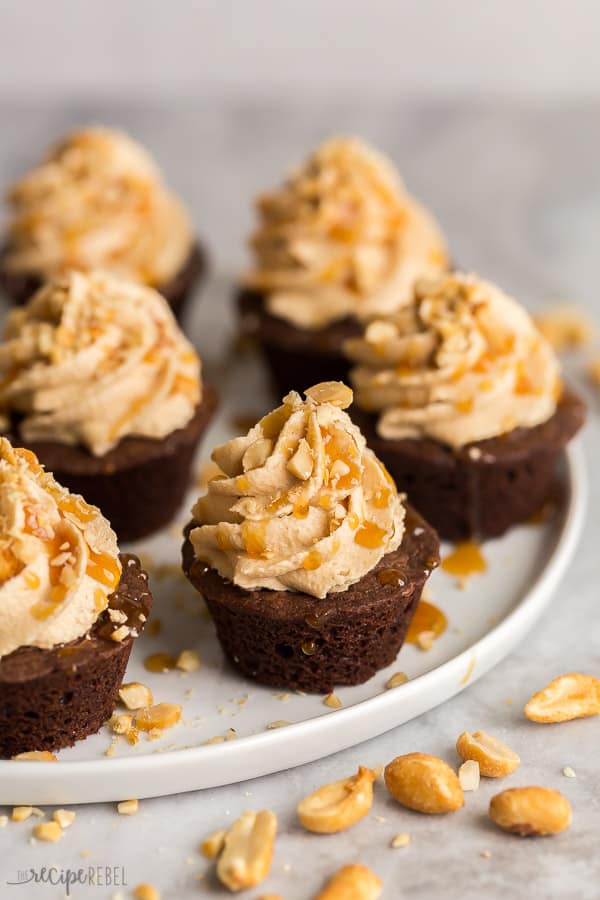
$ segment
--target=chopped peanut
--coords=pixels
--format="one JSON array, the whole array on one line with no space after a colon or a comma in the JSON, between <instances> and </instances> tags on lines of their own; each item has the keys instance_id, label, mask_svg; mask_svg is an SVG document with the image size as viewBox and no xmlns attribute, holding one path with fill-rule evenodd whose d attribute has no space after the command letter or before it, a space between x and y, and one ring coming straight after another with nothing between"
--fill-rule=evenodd
<instances>
[{"instance_id":1,"label":"chopped peanut","mask_svg":"<svg viewBox=\"0 0 600 900\"><path fill-rule=\"evenodd\" d=\"M63 809L59 809L53 812L53 820L57 822L63 830L69 828L73 823L76 817L76 813L74 811L70 811Z\"/></svg>"},{"instance_id":2,"label":"chopped peanut","mask_svg":"<svg viewBox=\"0 0 600 900\"><path fill-rule=\"evenodd\" d=\"M461 786L464 792L469 791L474 791L478 790L480 783L480 771L478 762L474 760L467 760L459 767L458 776Z\"/></svg>"},{"instance_id":3,"label":"chopped peanut","mask_svg":"<svg viewBox=\"0 0 600 900\"><path fill-rule=\"evenodd\" d=\"M396 672L389 678L385 685L386 689L392 689L400 686L408 682L408 676L403 672Z\"/></svg>"},{"instance_id":4,"label":"chopped peanut","mask_svg":"<svg viewBox=\"0 0 600 900\"><path fill-rule=\"evenodd\" d=\"M201 662L197 651L190 649L182 650L176 660L176 668L189 673L196 671L200 668Z\"/></svg>"},{"instance_id":5,"label":"chopped peanut","mask_svg":"<svg viewBox=\"0 0 600 900\"><path fill-rule=\"evenodd\" d=\"M312 473L314 462L313 453L306 439L302 438L299 443L296 451L287 464L287 470L293 475L301 480L307 480Z\"/></svg>"},{"instance_id":6,"label":"chopped peanut","mask_svg":"<svg viewBox=\"0 0 600 900\"><path fill-rule=\"evenodd\" d=\"M464 796L462 787L457 776L447 763L436 757L421 753L410 753L396 758L385 768L384 777L386 786L391 795L404 806L417 811L430 814L442 814L455 811L464 805Z\"/></svg>"},{"instance_id":7,"label":"chopped peanut","mask_svg":"<svg viewBox=\"0 0 600 900\"><path fill-rule=\"evenodd\" d=\"M29 818L33 813L33 806L17 806L13 808L11 815L11 820L15 822L20 822L25 820Z\"/></svg>"},{"instance_id":8,"label":"chopped peanut","mask_svg":"<svg viewBox=\"0 0 600 900\"><path fill-rule=\"evenodd\" d=\"M334 833L347 829L368 814L373 802L373 783L376 775L370 769L360 766L356 775L323 786L300 802L296 810L301 823L308 831L324 834Z\"/></svg>"},{"instance_id":9,"label":"chopped peanut","mask_svg":"<svg viewBox=\"0 0 600 900\"><path fill-rule=\"evenodd\" d=\"M558 791L536 786L530 787L508 789L493 797L490 803L489 814L493 821L502 829L523 836L531 836L556 834L568 828L571 824L572 814L570 805L566 798Z\"/></svg>"},{"instance_id":10,"label":"chopped peanut","mask_svg":"<svg viewBox=\"0 0 600 900\"><path fill-rule=\"evenodd\" d=\"M120 714L114 713L108 723L115 734L125 735L130 731L133 725L133 717L128 714Z\"/></svg>"},{"instance_id":11,"label":"chopped peanut","mask_svg":"<svg viewBox=\"0 0 600 900\"><path fill-rule=\"evenodd\" d=\"M557 677L542 690L532 696L525 707L525 715L532 721L543 723L557 723L579 718L594 716L600 714L600 680L592 676L576 673L572 673Z\"/></svg>"},{"instance_id":12,"label":"chopped peanut","mask_svg":"<svg viewBox=\"0 0 600 900\"><path fill-rule=\"evenodd\" d=\"M335 709L342 708L343 704L340 698L334 693L330 693L323 699L323 704L330 708Z\"/></svg>"},{"instance_id":13,"label":"chopped peanut","mask_svg":"<svg viewBox=\"0 0 600 900\"><path fill-rule=\"evenodd\" d=\"M256 886L266 878L271 867L277 824L276 816L269 811L253 812L249 811L242 814L236 821L226 835L223 849L217 865L217 877L230 891L237 891Z\"/></svg>"},{"instance_id":14,"label":"chopped peanut","mask_svg":"<svg viewBox=\"0 0 600 900\"><path fill-rule=\"evenodd\" d=\"M400 848L404 848L410 844L411 838L408 833L399 833L392 839L391 843L391 847L395 849Z\"/></svg>"},{"instance_id":15,"label":"chopped peanut","mask_svg":"<svg viewBox=\"0 0 600 900\"><path fill-rule=\"evenodd\" d=\"M36 839L48 842L57 842L62 837L62 829L59 823L55 821L50 821L37 824L33 830L33 834Z\"/></svg>"},{"instance_id":16,"label":"chopped peanut","mask_svg":"<svg viewBox=\"0 0 600 900\"><path fill-rule=\"evenodd\" d=\"M329 403L337 407L344 409L351 405L353 398L353 390L342 382L334 381L320 383L304 391L305 395L318 403Z\"/></svg>"},{"instance_id":17,"label":"chopped peanut","mask_svg":"<svg viewBox=\"0 0 600 900\"><path fill-rule=\"evenodd\" d=\"M152 706L154 700L152 692L149 687L139 682L132 682L122 685L119 691L119 696L121 700L128 709L135 710Z\"/></svg>"},{"instance_id":18,"label":"chopped peanut","mask_svg":"<svg viewBox=\"0 0 600 900\"><path fill-rule=\"evenodd\" d=\"M119 802L117 806L117 810L120 815L127 815L129 816L137 814L139 807L139 801L136 799L132 799Z\"/></svg>"}]
</instances>

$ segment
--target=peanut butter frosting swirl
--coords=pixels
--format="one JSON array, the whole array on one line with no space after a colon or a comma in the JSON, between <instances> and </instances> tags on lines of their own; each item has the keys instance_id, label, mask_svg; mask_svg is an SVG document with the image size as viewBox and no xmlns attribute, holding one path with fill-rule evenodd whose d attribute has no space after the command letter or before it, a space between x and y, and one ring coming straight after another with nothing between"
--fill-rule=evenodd
<instances>
[{"instance_id":1,"label":"peanut butter frosting swirl","mask_svg":"<svg viewBox=\"0 0 600 900\"><path fill-rule=\"evenodd\" d=\"M331 592L342 592L369 572L385 554L400 546L404 529L404 508L395 486L384 467L366 445L365 439L344 410L352 401L352 392L343 384L330 381L307 390L305 401L295 391L285 396L282 406L263 418L245 435L216 448L212 458L223 471L209 482L207 492L196 504L192 513L198 525L189 534L196 556L243 589L265 589L299 591L321 599Z\"/></svg>"},{"instance_id":2,"label":"peanut butter frosting swirl","mask_svg":"<svg viewBox=\"0 0 600 900\"><path fill-rule=\"evenodd\" d=\"M90 128L70 133L51 149L45 161L12 186L8 196L11 209L5 265L11 272L34 275L45 281L72 268L84 271L100 268L145 284L161 285L171 280L184 266L192 247L192 231L187 215L177 198L167 190L154 163L142 147L121 132L102 128Z\"/></svg>"},{"instance_id":3,"label":"peanut butter frosting swirl","mask_svg":"<svg viewBox=\"0 0 600 900\"><path fill-rule=\"evenodd\" d=\"M431 215L408 194L390 161L358 139L334 138L323 144L292 174L282 187L258 198L259 226L250 240L256 265L244 278L245 284L266 294L267 310L300 328L317 329L348 316L360 318L390 312L407 300L417 276L437 274L447 268L448 258L443 238Z\"/></svg>"},{"instance_id":4,"label":"peanut butter frosting swirl","mask_svg":"<svg viewBox=\"0 0 600 900\"><path fill-rule=\"evenodd\" d=\"M93 455L102 456L126 436L140 436L160 439L189 423L201 398L200 362L193 348L181 332L164 298L152 289L101 274L73 272L41 288L25 307L12 311L7 320L4 343L0 344L0 406L6 418L17 415L23 441L51 440L66 444L83 444Z\"/></svg>"},{"instance_id":5,"label":"peanut butter frosting swirl","mask_svg":"<svg viewBox=\"0 0 600 900\"><path fill-rule=\"evenodd\" d=\"M548 342L542 337L525 309L495 286L474 276L456 273L432 281L420 280L415 289L413 303L389 317L370 321L362 337L347 340L344 350L358 366L350 373L359 407L379 414L377 432L387 439L430 438L455 448L501 435L519 427L531 428L548 420L554 414L561 389L559 364Z\"/></svg>"},{"instance_id":6,"label":"peanut butter frosting swirl","mask_svg":"<svg viewBox=\"0 0 600 900\"><path fill-rule=\"evenodd\" d=\"M89 505L78 495L71 494L40 466L35 455L28 450L13 448L6 439L0 437L0 658L25 646L48 648L75 640L85 635L108 605L108 599L120 582L121 570L116 537L108 522L97 508Z\"/></svg>"}]
</instances>

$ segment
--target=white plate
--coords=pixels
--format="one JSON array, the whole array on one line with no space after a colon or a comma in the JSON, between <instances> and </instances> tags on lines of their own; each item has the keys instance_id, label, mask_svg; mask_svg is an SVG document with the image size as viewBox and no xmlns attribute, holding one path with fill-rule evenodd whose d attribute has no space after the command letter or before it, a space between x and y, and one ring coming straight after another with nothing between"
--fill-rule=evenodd
<instances>
[{"instance_id":1,"label":"white plate","mask_svg":"<svg viewBox=\"0 0 600 900\"><path fill-rule=\"evenodd\" d=\"M484 674L518 643L546 607L572 556L585 513L585 476L580 450L575 446L566 454L563 475L566 486L564 503L550 523L516 528L504 538L485 545L488 572L470 579L464 591L439 569L430 580L433 601L447 613L450 627L427 653L405 645L395 663L361 686L337 690L344 707L334 711L323 705L322 697L293 694L286 699L269 689L245 680L226 665L198 594L178 575L154 579L155 614L164 624L158 636L145 635L137 641L126 678L150 684L156 700L183 703L183 721L154 742L144 736L134 748L119 737L113 756L104 755L112 740L107 729L59 755L59 764L0 761L0 797L3 804L67 804L149 797L233 783L303 764L364 741L403 723L452 697ZM163 650L173 653L192 647L198 650L204 664L198 672L151 674L143 668L146 655ZM180 539L173 528L167 533L144 543L156 562L178 563ZM411 680L401 687L385 691L384 686L391 673L404 670ZM210 745L203 743L216 735L225 735L230 728L236 729L237 739ZM268 730L268 723L286 719L291 725ZM222 422L212 432L226 431Z\"/></svg>"}]
</instances>

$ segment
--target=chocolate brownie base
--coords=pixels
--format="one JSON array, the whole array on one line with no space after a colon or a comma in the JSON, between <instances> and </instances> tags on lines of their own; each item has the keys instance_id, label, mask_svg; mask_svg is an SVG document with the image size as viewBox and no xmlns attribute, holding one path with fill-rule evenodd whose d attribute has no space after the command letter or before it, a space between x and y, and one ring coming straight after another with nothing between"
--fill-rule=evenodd
<instances>
[{"instance_id":1,"label":"chocolate brownie base","mask_svg":"<svg viewBox=\"0 0 600 900\"><path fill-rule=\"evenodd\" d=\"M209 385L204 384L202 403L198 405L194 417L186 426L159 440L140 437L125 438L114 448L102 457L96 457L80 446L70 446L51 441L23 441L17 426L12 433L6 435L13 444L26 447L33 451L47 470L52 471L57 481L74 493L81 494L87 502L99 507L110 522L120 541L134 541L153 533L168 524L179 510L190 482L191 468L197 446L214 413L217 403L216 391Z\"/></svg>"},{"instance_id":2,"label":"chocolate brownie base","mask_svg":"<svg viewBox=\"0 0 600 900\"><path fill-rule=\"evenodd\" d=\"M543 507L553 487L558 460L563 449L584 423L586 412L584 403L571 391L566 391L560 401L553 417L545 423L530 429L519 428L507 434L454 449L429 439L409 440L385 440L376 431L377 417L351 407L350 414L361 429L370 447L388 468L399 489L406 492L411 503L437 530L442 538L452 541L500 536L515 524L526 520Z\"/></svg>"},{"instance_id":3,"label":"chocolate brownie base","mask_svg":"<svg viewBox=\"0 0 600 900\"><path fill-rule=\"evenodd\" d=\"M59 750L98 731L114 710L134 639L134 633L121 642L110 640L110 635L120 624L112 623L106 610L91 629L89 636L51 649L23 647L0 659L0 757L10 757L22 752L34 750ZM127 616L127 625L139 635L151 610L152 598L148 588L147 577L135 555L121 555L123 570L118 588L109 599L109 608L122 610Z\"/></svg>"},{"instance_id":4,"label":"chocolate brownie base","mask_svg":"<svg viewBox=\"0 0 600 900\"><path fill-rule=\"evenodd\" d=\"M192 247L187 261L180 271L167 283L155 287L167 300L177 318L181 319L186 301L198 281L205 273L207 267L206 254L201 245L196 241ZM43 283L43 279L36 275L15 273L7 270L4 261L9 248L5 245L0 251L0 289L9 296L16 305L24 305Z\"/></svg>"},{"instance_id":5,"label":"chocolate brownie base","mask_svg":"<svg viewBox=\"0 0 600 900\"><path fill-rule=\"evenodd\" d=\"M298 592L263 590L247 591L224 579L217 571L194 559L192 544L187 536L194 524L188 525L183 550L183 568L191 583L203 594L216 627L218 638L227 657L245 676L275 687L327 693L336 685L363 683L395 659L404 641L427 577L438 562L439 543L436 533L419 515L408 510L405 536L399 549L386 555L372 571L342 593L331 593L322 600Z\"/></svg>"},{"instance_id":6,"label":"chocolate brownie base","mask_svg":"<svg viewBox=\"0 0 600 900\"><path fill-rule=\"evenodd\" d=\"M349 317L316 330L301 329L266 311L263 294L254 291L242 290L238 293L241 332L254 338L258 343L270 371L273 387L277 397L281 398L291 390L300 392L316 383L333 380L348 381L350 364L343 353L342 347L345 340L361 333L361 327L358 321Z\"/></svg>"}]
</instances>

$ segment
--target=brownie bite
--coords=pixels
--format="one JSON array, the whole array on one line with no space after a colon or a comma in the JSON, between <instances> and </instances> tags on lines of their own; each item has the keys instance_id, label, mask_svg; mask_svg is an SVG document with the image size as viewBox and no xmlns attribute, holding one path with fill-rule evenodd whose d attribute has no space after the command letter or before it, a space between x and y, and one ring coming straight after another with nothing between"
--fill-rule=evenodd
<instances>
[{"instance_id":1,"label":"brownie bite","mask_svg":"<svg viewBox=\"0 0 600 900\"><path fill-rule=\"evenodd\" d=\"M104 511L121 540L136 540L168 524L181 504L189 482L194 453L217 405L214 389L202 383L200 359L179 328L164 298L154 290L104 274L72 272L40 289L23 308L12 311L7 321L4 343L0 344L0 406L4 415L4 432L15 442L32 449L61 483Z\"/></svg>"},{"instance_id":2,"label":"brownie bite","mask_svg":"<svg viewBox=\"0 0 600 900\"><path fill-rule=\"evenodd\" d=\"M406 300L418 275L435 275L449 267L444 239L430 213L409 195L390 161L358 139L334 138L321 145L279 188L258 198L257 205L259 221L250 243L254 259L252 269L242 277L238 294L241 331L256 338L267 361L278 396L319 381L346 379L349 367L343 352L343 340L360 332L360 322L366 317L394 310Z\"/></svg>"},{"instance_id":3,"label":"brownie bite","mask_svg":"<svg viewBox=\"0 0 600 900\"><path fill-rule=\"evenodd\" d=\"M115 534L101 512L57 483L29 450L13 448L6 439L0 438L0 757L8 757L34 750L59 750L97 731L113 712L133 642L143 628L153 603L145 574L136 557L119 554Z\"/></svg>"},{"instance_id":4,"label":"brownie bite","mask_svg":"<svg viewBox=\"0 0 600 900\"><path fill-rule=\"evenodd\" d=\"M455 273L437 279L418 281L412 301L393 315L370 321L361 337L348 339L344 348L355 364L350 376L357 396L353 415L373 450L383 460L401 490L406 491L410 502L434 525L442 537L451 540L497 537L541 509L553 488L559 456L586 420L584 403L561 382L558 360L524 308L494 285L475 276Z\"/></svg>"},{"instance_id":5,"label":"brownie bite","mask_svg":"<svg viewBox=\"0 0 600 900\"><path fill-rule=\"evenodd\" d=\"M295 391L285 397L281 406L262 419L245 435L216 448L212 457L223 472L208 483L207 494L198 500L185 536L183 562L186 575L204 596L225 655L244 675L269 685L318 692L331 690L335 684L359 684L393 661L401 647L427 577L438 562L439 541L431 526L405 506L392 480L345 411L353 394L343 383L328 382L307 389L305 401Z\"/></svg>"},{"instance_id":6,"label":"brownie bite","mask_svg":"<svg viewBox=\"0 0 600 900\"><path fill-rule=\"evenodd\" d=\"M44 161L12 186L8 195L10 213L6 235L0 254L0 285L17 305L26 302L44 282L73 269L85 272L101 269L144 285L153 286L165 296L177 317L181 316L185 303L205 270L205 253L193 234L191 223L181 203L166 187L154 162L143 148L122 132L105 128L87 128L70 133L51 148Z\"/></svg>"}]
</instances>

